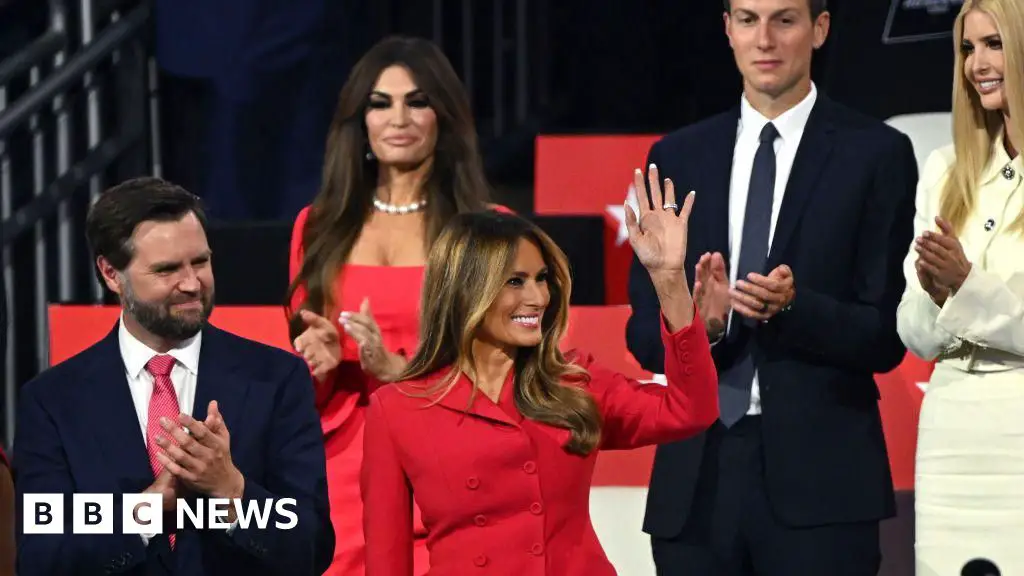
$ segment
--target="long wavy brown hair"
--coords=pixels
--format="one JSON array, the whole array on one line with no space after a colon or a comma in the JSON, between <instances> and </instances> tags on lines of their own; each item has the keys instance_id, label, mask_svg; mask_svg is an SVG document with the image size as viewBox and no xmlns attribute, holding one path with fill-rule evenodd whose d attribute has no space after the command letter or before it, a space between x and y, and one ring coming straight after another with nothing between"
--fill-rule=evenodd
<instances>
[{"instance_id":1,"label":"long wavy brown hair","mask_svg":"<svg viewBox=\"0 0 1024 576\"><path fill-rule=\"evenodd\" d=\"M303 256L301 266L288 291L286 311L290 318L295 312L291 307L295 292L305 286L306 300L301 306L317 313L331 315L334 304L331 289L373 209L372 198L378 183L379 163L366 155L370 149L365 118L371 94L383 70L396 65L405 67L437 116L438 135L430 173L424 184L429 201L425 210L426 232L424 241L429 248L452 215L486 209L489 190L479 153L477 135L468 97L460 80L443 52L432 42L420 38L390 37L378 43L358 61L342 89L327 140L321 187L311 206L302 236Z\"/></svg>"},{"instance_id":2,"label":"long wavy brown hair","mask_svg":"<svg viewBox=\"0 0 1024 576\"><path fill-rule=\"evenodd\" d=\"M962 46L965 16L974 10L986 13L994 20L1000 37L1004 59L1003 84L1009 109L1009 121L1015 123L1018 134L1024 134L1024 30L1024 4L1019 0L965 0L955 22L953 40L955 54L952 105L953 139L955 151L955 161L945 182L940 201L940 213L960 234L970 213L975 209L981 177L993 157L993 143L1005 127L1001 111L988 111L983 108L979 94L966 77L966 60L968 55ZM1024 234L1024 213L1020 213L1011 223L1009 230Z\"/></svg>"},{"instance_id":3,"label":"long wavy brown hair","mask_svg":"<svg viewBox=\"0 0 1024 576\"><path fill-rule=\"evenodd\" d=\"M567 360L560 351L559 344L567 329L571 284L568 262L560 248L537 226L518 216L493 212L459 214L451 220L429 252L421 300L420 346L398 381L426 379L428 383L411 390L408 384L398 384L407 393L431 399L434 404L449 393L464 372L473 380L475 362L473 344L488 312L511 274L520 240L526 239L538 247L549 270L548 283L550 301L542 319L542 340L538 346L519 348L514 360L514 399L516 407L525 418L571 431L571 437L565 448L571 453L586 455L600 445L601 417L594 399L582 386L590 375L581 367ZM479 391L474 381L471 400ZM440 379L430 377L440 373Z\"/></svg>"}]
</instances>

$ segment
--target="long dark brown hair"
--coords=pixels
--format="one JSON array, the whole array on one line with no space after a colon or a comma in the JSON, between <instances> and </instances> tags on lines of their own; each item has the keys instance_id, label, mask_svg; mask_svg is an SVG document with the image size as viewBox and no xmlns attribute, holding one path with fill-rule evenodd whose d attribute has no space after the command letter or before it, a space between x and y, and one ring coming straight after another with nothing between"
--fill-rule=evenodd
<instances>
[{"instance_id":1,"label":"long dark brown hair","mask_svg":"<svg viewBox=\"0 0 1024 576\"><path fill-rule=\"evenodd\" d=\"M468 97L460 80L443 52L430 41L416 38L390 37L381 41L363 56L353 69L341 92L327 140L321 187L311 206L302 236L302 264L288 291L287 314L293 316L291 304L298 288L305 287L306 300L301 306L320 314L331 315L334 304L331 289L373 209L372 198L378 182L378 162L367 157L369 146L365 117L371 93L383 71L394 65L405 67L437 116L438 134L431 171L425 183L425 194L429 199L425 212L426 228L425 243L429 247L452 216L459 213L486 209L489 190L479 154L477 136Z\"/></svg>"},{"instance_id":2,"label":"long dark brown hair","mask_svg":"<svg viewBox=\"0 0 1024 576\"><path fill-rule=\"evenodd\" d=\"M524 238L538 247L549 270L548 283L550 301L542 319L542 340L538 346L520 348L515 357L514 401L519 412L526 418L570 431L571 437L565 449L576 454L587 455L599 445L601 432L601 416L593 397L581 386L590 376L584 369L567 360L560 351L559 344L567 329L571 286L569 267L565 253L537 226L518 216L493 212L459 214L451 220L430 251L422 290L419 349L398 380L417 380L448 370L438 381L429 377L427 386L413 388L408 384L398 384L406 393L439 401L454 387L461 373L473 376L473 343L489 309L497 298L512 271L519 241ZM479 393L474 381L472 395Z\"/></svg>"}]
</instances>

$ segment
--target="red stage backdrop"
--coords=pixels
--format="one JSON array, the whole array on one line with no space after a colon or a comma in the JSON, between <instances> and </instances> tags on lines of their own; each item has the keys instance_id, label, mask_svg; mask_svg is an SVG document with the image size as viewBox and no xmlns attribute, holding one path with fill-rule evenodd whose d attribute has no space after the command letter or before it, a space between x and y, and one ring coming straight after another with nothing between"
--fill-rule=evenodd
<instances>
[{"instance_id":1,"label":"red stage backdrop","mask_svg":"<svg viewBox=\"0 0 1024 576\"><path fill-rule=\"evenodd\" d=\"M623 205L636 168L643 167L650 147L658 137L653 135L632 135L628 136L538 136L535 145L535 212L542 215L591 215L604 217L606 227L604 239L606 305L628 305L627 286L628 271L632 253L625 234Z\"/></svg>"},{"instance_id":2,"label":"red stage backdrop","mask_svg":"<svg viewBox=\"0 0 1024 576\"><path fill-rule=\"evenodd\" d=\"M910 357L898 370L878 377L882 395L881 407L895 483L898 489L907 490L913 488L913 459L916 442L916 426L921 393L917 383L926 381L931 369L927 363ZM640 368L626 349L623 329L630 310L624 306L576 307L571 309L570 330L563 344L564 348L582 348L590 351L606 365L635 378L646 379L651 376ZM120 308L108 306L55 306L49 309L51 365L61 362L104 337L115 326ZM283 311L277 307L222 307L215 309L211 322L221 328L266 344L291 350ZM603 452L599 458L594 480L597 486L647 486L654 448L646 448L632 451Z\"/></svg>"}]
</instances>

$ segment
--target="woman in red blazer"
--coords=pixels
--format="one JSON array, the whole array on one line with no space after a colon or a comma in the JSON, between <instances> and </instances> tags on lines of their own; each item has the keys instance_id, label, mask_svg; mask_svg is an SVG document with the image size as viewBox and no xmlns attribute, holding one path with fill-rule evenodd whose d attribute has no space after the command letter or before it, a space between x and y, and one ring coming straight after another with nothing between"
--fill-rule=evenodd
<instances>
[{"instance_id":1,"label":"woman in red blazer","mask_svg":"<svg viewBox=\"0 0 1024 576\"><path fill-rule=\"evenodd\" d=\"M367 576L407 576L412 574L413 498L419 506L427 533L431 576L480 574L591 576L616 574L600 545L589 518L590 483L598 449L625 449L680 440L706 429L718 418L717 379L702 323L697 319L683 269L691 193L679 211L670 181L663 196L654 169L650 183L656 209L642 204L639 218L627 209L630 242L650 274L662 304L668 386L643 385L603 368L585 353L560 354L558 344L567 327L570 280L566 257L546 235L530 223L513 215L490 213L456 215L430 251L423 287L420 347L397 384L381 388L371 396L366 419L362 485ZM643 189L643 176L637 172L637 189Z\"/></svg>"}]
</instances>

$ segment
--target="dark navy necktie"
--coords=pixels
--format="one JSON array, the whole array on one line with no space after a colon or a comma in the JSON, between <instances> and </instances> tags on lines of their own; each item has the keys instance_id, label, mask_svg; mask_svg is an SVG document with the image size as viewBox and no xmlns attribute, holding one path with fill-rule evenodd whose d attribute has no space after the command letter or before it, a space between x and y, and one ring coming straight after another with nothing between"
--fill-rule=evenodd
<instances>
[{"instance_id":1,"label":"dark navy necktie","mask_svg":"<svg viewBox=\"0 0 1024 576\"><path fill-rule=\"evenodd\" d=\"M779 133L771 122L764 126L759 136L760 143L754 159L743 220L742 240L739 249L737 280L745 279L750 272L764 274L769 248L769 242L776 173L776 159L773 144ZM751 388L755 370L750 349L752 335L756 322L734 313L726 338L729 343L738 347L736 362L729 368L721 373L719 386L721 419L726 426L734 425L749 409Z\"/></svg>"}]
</instances>

